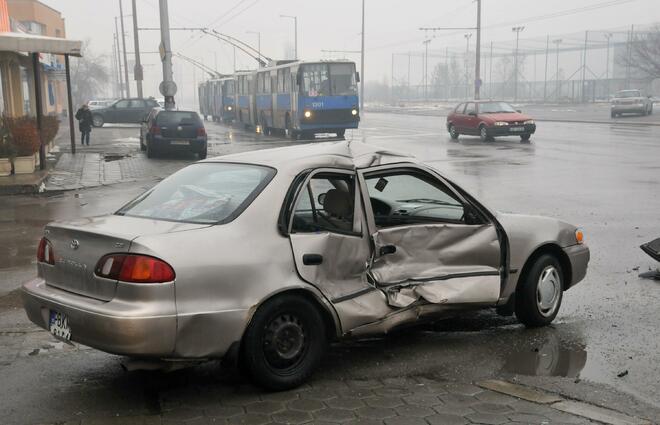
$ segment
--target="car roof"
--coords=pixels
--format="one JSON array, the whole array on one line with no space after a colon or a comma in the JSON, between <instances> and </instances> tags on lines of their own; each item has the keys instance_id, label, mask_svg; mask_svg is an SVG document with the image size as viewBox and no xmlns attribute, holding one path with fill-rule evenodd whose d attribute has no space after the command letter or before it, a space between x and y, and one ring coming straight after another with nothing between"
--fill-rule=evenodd
<instances>
[{"instance_id":1,"label":"car roof","mask_svg":"<svg viewBox=\"0 0 660 425\"><path fill-rule=\"evenodd\" d=\"M202 162L234 162L255 164L269 166L281 171L289 172L295 174L305 169L326 167L333 168L355 169L385 164L403 162L417 162L415 158L407 154L393 151L373 145L351 141L336 141L332 142L310 143L301 145L253 151L228 155L209 159Z\"/></svg>"}]
</instances>

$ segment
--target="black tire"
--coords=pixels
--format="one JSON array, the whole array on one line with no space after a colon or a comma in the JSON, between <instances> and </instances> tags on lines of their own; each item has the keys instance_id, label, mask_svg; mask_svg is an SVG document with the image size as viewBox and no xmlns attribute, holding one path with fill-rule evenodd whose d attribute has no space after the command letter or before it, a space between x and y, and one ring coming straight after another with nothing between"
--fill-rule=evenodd
<instances>
[{"instance_id":1,"label":"black tire","mask_svg":"<svg viewBox=\"0 0 660 425\"><path fill-rule=\"evenodd\" d=\"M543 254L537 258L531 266L526 272L518 286L515 297L515 313L518 320L529 328L546 326L552 322L560 309L563 293L564 282L563 281L564 277L561 265L555 256L548 254ZM545 310L540 306L539 295L539 284L543 273L552 273L553 268L556 273L555 284L554 288L558 288L556 303L550 303L553 307Z\"/></svg>"},{"instance_id":2,"label":"black tire","mask_svg":"<svg viewBox=\"0 0 660 425\"><path fill-rule=\"evenodd\" d=\"M286 133L287 131L289 137L293 140L298 140L299 136L299 133L295 130L294 130L289 116L287 114L286 119Z\"/></svg>"},{"instance_id":3,"label":"black tire","mask_svg":"<svg viewBox=\"0 0 660 425\"><path fill-rule=\"evenodd\" d=\"M479 128L479 133L480 139L482 142L486 142L492 139L491 138L489 135L488 135L486 126L482 125Z\"/></svg>"},{"instance_id":4,"label":"black tire","mask_svg":"<svg viewBox=\"0 0 660 425\"><path fill-rule=\"evenodd\" d=\"M523 134L520 136L521 142L521 143L525 143L530 141L531 135L532 134Z\"/></svg>"},{"instance_id":5,"label":"black tire","mask_svg":"<svg viewBox=\"0 0 660 425\"><path fill-rule=\"evenodd\" d=\"M95 127L102 127L104 124L104 119L102 115L98 114L94 114L92 118L92 125Z\"/></svg>"},{"instance_id":6,"label":"black tire","mask_svg":"<svg viewBox=\"0 0 660 425\"><path fill-rule=\"evenodd\" d=\"M147 159L148 158L154 158L156 155L156 151L154 147L152 147L151 143L147 143L146 148Z\"/></svg>"},{"instance_id":7,"label":"black tire","mask_svg":"<svg viewBox=\"0 0 660 425\"><path fill-rule=\"evenodd\" d=\"M202 151L197 153L198 157L199 160L203 160L207 158L207 151L206 149Z\"/></svg>"},{"instance_id":8,"label":"black tire","mask_svg":"<svg viewBox=\"0 0 660 425\"><path fill-rule=\"evenodd\" d=\"M617 116L618 115L614 112L611 112L611 118L616 118Z\"/></svg>"},{"instance_id":9,"label":"black tire","mask_svg":"<svg viewBox=\"0 0 660 425\"><path fill-rule=\"evenodd\" d=\"M245 333L242 343L242 363L252 381L256 384L270 390L280 391L297 387L306 381L319 365L327 344L326 331L323 319L318 309L304 298L294 295L282 295L265 302L255 313Z\"/></svg>"},{"instance_id":10,"label":"black tire","mask_svg":"<svg viewBox=\"0 0 660 425\"><path fill-rule=\"evenodd\" d=\"M448 130L451 138L451 139L456 140L458 140L459 136L459 134L456 130L454 125L452 124L451 123Z\"/></svg>"},{"instance_id":11,"label":"black tire","mask_svg":"<svg viewBox=\"0 0 660 425\"><path fill-rule=\"evenodd\" d=\"M341 129L336 132L337 137L340 138L344 138L345 136L345 131L346 131L345 129Z\"/></svg>"},{"instance_id":12,"label":"black tire","mask_svg":"<svg viewBox=\"0 0 660 425\"><path fill-rule=\"evenodd\" d=\"M265 115L263 112L260 114L259 123L261 126L261 128L262 134L266 135L270 135L270 128L266 125L267 123L267 121L265 117Z\"/></svg>"}]
</instances>

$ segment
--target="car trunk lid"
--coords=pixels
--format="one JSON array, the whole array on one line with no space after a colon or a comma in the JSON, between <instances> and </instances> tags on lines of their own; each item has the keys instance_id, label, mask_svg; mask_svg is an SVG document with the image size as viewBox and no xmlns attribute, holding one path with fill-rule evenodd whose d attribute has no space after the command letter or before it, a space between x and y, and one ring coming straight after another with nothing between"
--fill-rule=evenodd
<instances>
[{"instance_id":1,"label":"car trunk lid","mask_svg":"<svg viewBox=\"0 0 660 425\"><path fill-rule=\"evenodd\" d=\"M45 237L50 241L54 255L54 265L39 264L39 270L47 285L81 295L108 302L114 297L117 282L96 276L95 268L99 260L106 254L129 252L132 240L140 236L175 232L204 227L206 225L173 222L115 215L110 215L65 222L54 222L45 227Z\"/></svg>"}]
</instances>

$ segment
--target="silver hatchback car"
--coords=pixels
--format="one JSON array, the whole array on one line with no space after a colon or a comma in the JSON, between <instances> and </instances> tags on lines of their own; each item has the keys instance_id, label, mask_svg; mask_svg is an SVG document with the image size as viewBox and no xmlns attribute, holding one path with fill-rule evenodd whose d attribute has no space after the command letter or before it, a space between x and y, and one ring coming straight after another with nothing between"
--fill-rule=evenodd
<instances>
[{"instance_id":1,"label":"silver hatchback car","mask_svg":"<svg viewBox=\"0 0 660 425\"><path fill-rule=\"evenodd\" d=\"M61 338L120 355L167 360L199 360L228 357L237 360L257 384L277 390L295 387L311 376L330 340L386 333L394 328L466 310L497 307L501 314L514 313L523 324L530 327L548 325L558 313L563 293L585 277L590 254L579 229L555 219L493 212L434 170L406 156L364 144L343 141L243 153L206 160L181 169L111 215L48 224L38 250L38 277L23 285L23 300L29 319Z\"/></svg>"}]
</instances>

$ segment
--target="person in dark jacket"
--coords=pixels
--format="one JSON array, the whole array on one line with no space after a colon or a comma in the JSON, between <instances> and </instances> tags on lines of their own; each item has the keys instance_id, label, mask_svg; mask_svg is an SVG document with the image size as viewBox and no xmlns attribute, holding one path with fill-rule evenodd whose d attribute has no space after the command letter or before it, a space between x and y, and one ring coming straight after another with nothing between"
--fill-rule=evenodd
<instances>
[{"instance_id":1,"label":"person in dark jacket","mask_svg":"<svg viewBox=\"0 0 660 425\"><path fill-rule=\"evenodd\" d=\"M75 117L79 122L79 129L81 133L81 144L89 146L90 140L90 136L92 128L92 114L87 103L85 103L78 110L75 115Z\"/></svg>"}]
</instances>

